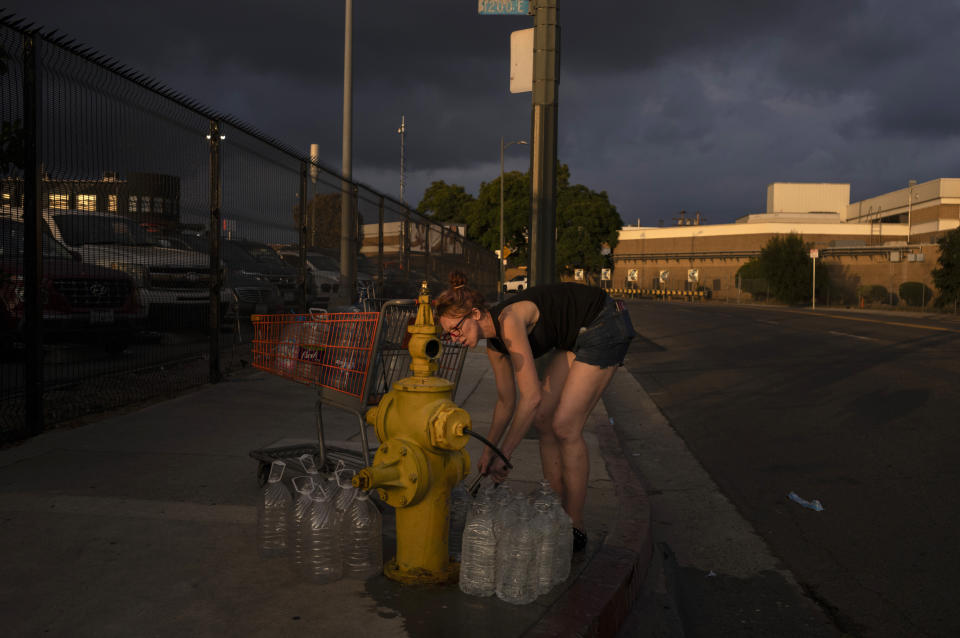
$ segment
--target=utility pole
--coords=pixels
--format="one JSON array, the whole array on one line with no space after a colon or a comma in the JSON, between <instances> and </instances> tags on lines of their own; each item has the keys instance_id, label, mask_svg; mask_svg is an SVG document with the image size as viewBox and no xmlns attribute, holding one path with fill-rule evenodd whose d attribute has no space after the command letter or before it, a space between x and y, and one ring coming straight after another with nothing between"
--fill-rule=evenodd
<instances>
[{"instance_id":1,"label":"utility pole","mask_svg":"<svg viewBox=\"0 0 960 638\"><path fill-rule=\"evenodd\" d=\"M531 0L534 16L534 43L531 142L531 204L529 282L531 286L555 282L557 277L556 256L556 187L559 65L559 29L557 17L557 0Z\"/></svg>"},{"instance_id":2,"label":"utility pole","mask_svg":"<svg viewBox=\"0 0 960 638\"><path fill-rule=\"evenodd\" d=\"M352 244L353 221L352 152L352 56L353 22L353 0L345 0L343 108L341 205L340 252L340 265L341 275L338 296L339 305L349 305L352 301L355 276L355 256Z\"/></svg>"},{"instance_id":3,"label":"utility pole","mask_svg":"<svg viewBox=\"0 0 960 638\"><path fill-rule=\"evenodd\" d=\"M400 201L405 204L405 116L401 115L401 125L397 132L400 134Z\"/></svg>"},{"instance_id":4,"label":"utility pole","mask_svg":"<svg viewBox=\"0 0 960 638\"><path fill-rule=\"evenodd\" d=\"M512 141L505 144L503 136L500 137L500 218L499 233L500 237L499 242L499 276L498 301L502 300L505 281L505 262L504 225L504 150L508 147L515 144L525 145L528 143L523 140Z\"/></svg>"}]
</instances>

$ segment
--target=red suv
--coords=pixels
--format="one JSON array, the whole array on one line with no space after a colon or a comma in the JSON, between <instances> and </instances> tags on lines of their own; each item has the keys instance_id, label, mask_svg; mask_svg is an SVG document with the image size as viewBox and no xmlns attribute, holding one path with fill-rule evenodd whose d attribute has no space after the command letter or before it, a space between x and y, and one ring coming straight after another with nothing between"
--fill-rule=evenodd
<instances>
[{"instance_id":1,"label":"red suv","mask_svg":"<svg viewBox=\"0 0 960 638\"><path fill-rule=\"evenodd\" d=\"M135 322L144 316L143 308L139 305L133 280L122 271L86 264L45 232L42 241L42 265L41 294L44 341L96 339L110 352L122 352L132 340ZM22 335L25 297L23 269L24 226L20 220L0 217L0 334L5 345Z\"/></svg>"}]
</instances>

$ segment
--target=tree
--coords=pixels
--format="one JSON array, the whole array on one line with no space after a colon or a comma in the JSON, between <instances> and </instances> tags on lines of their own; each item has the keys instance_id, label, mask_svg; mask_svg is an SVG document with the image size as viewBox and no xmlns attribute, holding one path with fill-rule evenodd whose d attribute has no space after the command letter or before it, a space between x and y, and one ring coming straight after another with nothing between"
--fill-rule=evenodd
<instances>
[{"instance_id":1,"label":"tree","mask_svg":"<svg viewBox=\"0 0 960 638\"><path fill-rule=\"evenodd\" d=\"M939 293L935 303L937 307L944 308L952 305L955 312L960 301L960 227L947 233L938 240L940 255L937 262L938 267L931 272L932 276Z\"/></svg>"},{"instance_id":2,"label":"tree","mask_svg":"<svg viewBox=\"0 0 960 638\"><path fill-rule=\"evenodd\" d=\"M569 273L576 267L595 271L609 265L609 258L600 254L601 244L606 243L611 249L616 245L622 220L605 192L595 192L582 185L571 185L569 166L559 163L557 175L557 253L558 271ZM492 251L498 249L500 226L500 176L491 181L482 183L475 200L460 186L435 182L427 189L418 207L421 212L431 211L434 219L441 219L441 215L450 215L449 220L466 224L468 237ZM512 250L507 262L512 265L527 264L529 251L528 242L530 207L530 174L517 171L504 173L504 242Z\"/></svg>"},{"instance_id":3,"label":"tree","mask_svg":"<svg viewBox=\"0 0 960 638\"><path fill-rule=\"evenodd\" d=\"M752 295L754 299L766 299L768 292L768 284L765 278L763 267L759 259L753 258L739 268L736 274L739 289Z\"/></svg>"},{"instance_id":4,"label":"tree","mask_svg":"<svg viewBox=\"0 0 960 638\"><path fill-rule=\"evenodd\" d=\"M801 235L791 233L787 235L778 235L770 239L762 251L759 259L761 272L768 283L771 295L777 299L789 304L802 303L811 296L812 265L809 255L809 246L804 243ZM825 267L817 271L817 291L826 286L828 278Z\"/></svg>"},{"instance_id":5,"label":"tree","mask_svg":"<svg viewBox=\"0 0 960 638\"><path fill-rule=\"evenodd\" d=\"M460 221L464 211L464 207L475 199L461 186L453 184L448 184L443 181L434 181L426 190L417 208L418 212L436 221L442 222L451 221Z\"/></svg>"},{"instance_id":6,"label":"tree","mask_svg":"<svg viewBox=\"0 0 960 638\"><path fill-rule=\"evenodd\" d=\"M512 249L507 263L515 265L527 262L527 230L529 222L530 204L530 184L529 175L518 171L504 173L504 243ZM500 217L500 181L499 176L494 181L481 184L475 206L468 208L470 228L478 242L491 250L496 250L499 243Z\"/></svg>"},{"instance_id":7,"label":"tree","mask_svg":"<svg viewBox=\"0 0 960 638\"><path fill-rule=\"evenodd\" d=\"M601 253L601 244L606 243L612 252L618 241L618 232L622 226L622 221L615 207L610 203L606 192L595 192L582 185L567 186L559 189L557 204L558 213L557 226L557 264L562 273L571 274L575 268L583 268L589 272L598 273L601 268L610 267L610 257Z\"/></svg>"}]
</instances>

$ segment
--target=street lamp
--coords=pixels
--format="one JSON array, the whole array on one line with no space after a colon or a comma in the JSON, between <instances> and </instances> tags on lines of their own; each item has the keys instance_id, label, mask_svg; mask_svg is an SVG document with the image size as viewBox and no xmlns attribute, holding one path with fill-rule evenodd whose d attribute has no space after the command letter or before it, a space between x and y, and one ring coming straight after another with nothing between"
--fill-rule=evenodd
<instances>
[{"instance_id":1,"label":"street lamp","mask_svg":"<svg viewBox=\"0 0 960 638\"><path fill-rule=\"evenodd\" d=\"M527 142L523 140L512 141L505 144L502 135L500 141L500 219L499 258L499 272L498 301L502 299L505 282L504 265L504 253L505 249L504 242L504 150L514 144L526 146Z\"/></svg>"}]
</instances>

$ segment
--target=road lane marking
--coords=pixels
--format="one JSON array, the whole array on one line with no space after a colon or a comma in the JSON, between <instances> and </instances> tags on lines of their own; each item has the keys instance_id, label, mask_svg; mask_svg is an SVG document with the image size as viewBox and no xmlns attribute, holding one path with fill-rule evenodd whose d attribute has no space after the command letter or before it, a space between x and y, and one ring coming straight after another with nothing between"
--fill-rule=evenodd
<instances>
[{"instance_id":1,"label":"road lane marking","mask_svg":"<svg viewBox=\"0 0 960 638\"><path fill-rule=\"evenodd\" d=\"M838 336L850 337L853 338L868 341L876 341L877 339L869 337L847 333L835 331L830 330L829 333L830 334Z\"/></svg>"},{"instance_id":2,"label":"road lane marking","mask_svg":"<svg viewBox=\"0 0 960 638\"><path fill-rule=\"evenodd\" d=\"M850 317L817 312L802 311L782 309L777 310L781 312L811 316L817 316L826 318L865 322L891 326L895 326L960 334L960 329L949 328L938 326L931 326L918 324L862 318L860 317Z\"/></svg>"}]
</instances>

